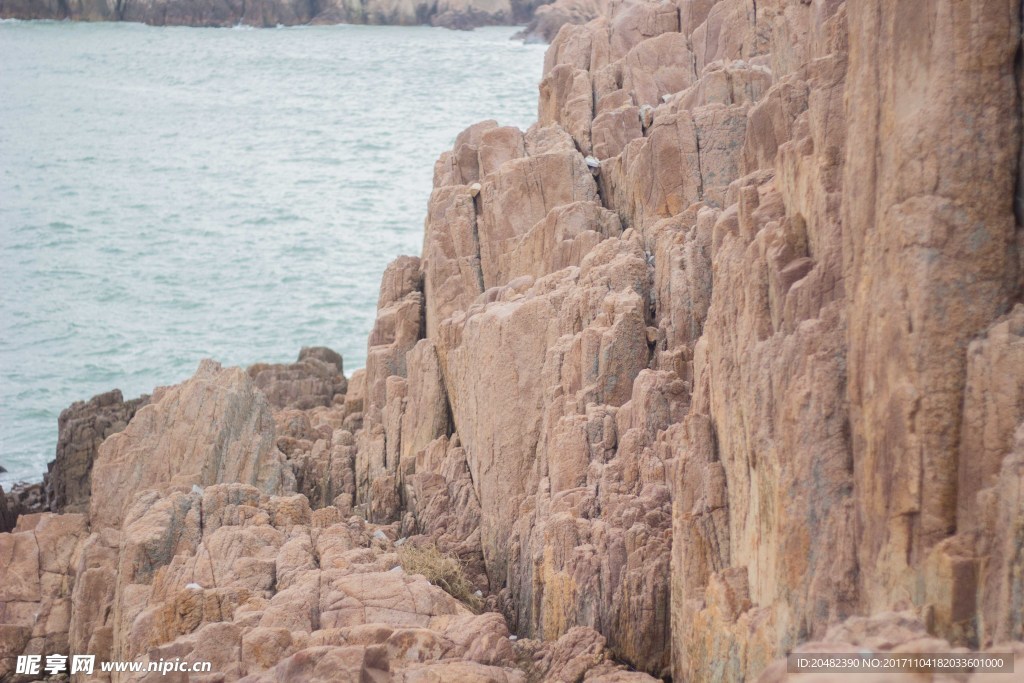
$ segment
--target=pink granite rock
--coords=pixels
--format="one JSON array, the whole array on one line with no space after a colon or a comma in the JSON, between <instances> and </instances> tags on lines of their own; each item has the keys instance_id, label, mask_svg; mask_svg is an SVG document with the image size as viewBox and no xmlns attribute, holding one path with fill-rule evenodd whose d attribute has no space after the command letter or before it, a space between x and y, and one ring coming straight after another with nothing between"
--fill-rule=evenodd
<instances>
[{"instance_id":1,"label":"pink granite rock","mask_svg":"<svg viewBox=\"0 0 1024 683\"><path fill-rule=\"evenodd\" d=\"M139 411L125 430L108 438L101 447L95 464L89 517L93 527L120 526L134 498L143 491L151 490L163 493L224 482L240 482L253 485L268 493L280 493L294 488L294 477L274 443L274 423L268 403L246 374L236 368L225 369L215 362L203 361L193 379L159 393L151 404Z\"/></svg>"},{"instance_id":2,"label":"pink granite rock","mask_svg":"<svg viewBox=\"0 0 1024 683\"><path fill-rule=\"evenodd\" d=\"M782 681L786 652L1012 652L1022 662L1023 417L1020 188L1020 2L847 3L840 0L628 0L604 4L561 0L544 14L562 25L545 59L538 124L524 132L488 120L465 130L436 164L422 257L396 259L385 272L366 367L325 405L272 408L244 373L204 365L195 380L158 393L122 433L105 440L94 476L90 534L82 517L25 515L14 534L0 534L0 558L17 577L0 586L0 673L20 654L66 643L118 658L208 658L224 680L577 680ZM403 548L432 548L457 565L475 595L466 603L402 568Z\"/></svg>"}]
</instances>

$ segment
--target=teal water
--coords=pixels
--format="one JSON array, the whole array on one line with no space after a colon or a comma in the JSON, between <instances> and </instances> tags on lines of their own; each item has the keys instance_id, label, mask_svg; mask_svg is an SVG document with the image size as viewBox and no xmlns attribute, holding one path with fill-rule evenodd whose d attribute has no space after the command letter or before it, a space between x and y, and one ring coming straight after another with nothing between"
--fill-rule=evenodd
<instances>
[{"instance_id":1,"label":"teal water","mask_svg":"<svg viewBox=\"0 0 1024 683\"><path fill-rule=\"evenodd\" d=\"M129 24L0 22L0 466L0 484L39 477L54 454L58 413L69 404L117 386L128 398L189 377L204 356L229 364L292 361L302 345L327 345L343 353L347 371L363 366L382 270L398 254L419 254L434 161L462 128L486 117L523 128L533 122L544 47L510 40L515 28L492 28L463 33L431 28L340 26L257 30L158 28Z\"/></svg>"}]
</instances>

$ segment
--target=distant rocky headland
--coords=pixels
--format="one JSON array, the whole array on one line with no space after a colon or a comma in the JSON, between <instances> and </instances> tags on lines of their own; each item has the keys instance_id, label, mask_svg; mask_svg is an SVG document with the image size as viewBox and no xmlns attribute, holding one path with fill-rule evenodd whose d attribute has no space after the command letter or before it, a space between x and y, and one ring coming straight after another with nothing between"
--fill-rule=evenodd
<instances>
[{"instance_id":1,"label":"distant rocky headland","mask_svg":"<svg viewBox=\"0 0 1024 683\"><path fill-rule=\"evenodd\" d=\"M206 27L226 27L240 25L259 27L329 24L412 25L430 25L463 30L492 25L527 25L517 36L532 42L550 42L564 23L582 24L596 18L608 9L608 0L450 0L0 0L0 19L96 21L123 21L149 24Z\"/></svg>"},{"instance_id":2,"label":"distant rocky headland","mask_svg":"<svg viewBox=\"0 0 1024 683\"><path fill-rule=\"evenodd\" d=\"M230 369L205 360L191 380L130 402L113 392L73 406L61 416L57 456L37 497L46 511L12 517L1 499L0 571L0 680L21 681L13 667L18 654L93 653L101 659L213 661L216 680L273 681L687 681L786 681L788 652L889 653L1008 652L1024 672L1024 153L1022 135L1021 1L619 0L594 6L557 0L532 29L541 35L565 17L546 55L537 124L525 131L486 120L465 130L436 163L421 255L396 258L383 274L365 368L345 377L342 358L327 348L304 349L295 363ZM894 680L822 673L814 681ZM118 673L114 681L152 680Z\"/></svg>"},{"instance_id":3,"label":"distant rocky headland","mask_svg":"<svg viewBox=\"0 0 1024 683\"><path fill-rule=\"evenodd\" d=\"M219 27L239 25L262 27L340 23L394 25L413 25L428 24L459 29L468 29L479 26L525 24L531 20L535 10L545 0L0 0L0 18L32 20L117 21L139 22L154 25L174 25Z\"/></svg>"}]
</instances>

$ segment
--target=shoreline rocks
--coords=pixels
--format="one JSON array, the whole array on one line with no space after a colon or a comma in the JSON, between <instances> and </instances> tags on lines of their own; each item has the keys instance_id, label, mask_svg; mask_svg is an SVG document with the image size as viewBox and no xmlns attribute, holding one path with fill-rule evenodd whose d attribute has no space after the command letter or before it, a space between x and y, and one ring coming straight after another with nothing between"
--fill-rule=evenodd
<instances>
[{"instance_id":1,"label":"shoreline rocks","mask_svg":"<svg viewBox=\"0 0 1024 683\"><path fill-rule=\"evenodd\" d=\"M41 483L19 482L12 485L6 494L0 486L0 534L9 531L16 527L19 516L40 513L46 511L43 485Z\"/></svg>"},{"instance_id":2,"label":"shoreline rocks","mask_svg":"<svg viewBox=\"0 0 1024 683\"><path fill-rule=\"evenodd\" d=\"M607 12L610 4L609 0L556 0L537 8L527 25L517 36L527 42L550 43L554 40L562 26L567 24L576 25L583 25L601 16Z\"/></svg>"},{"instance_id":3,"label":"shoreline rocks","mask_svg":"<svg viewBox=\"0 0 1024 683\"><path fill-rule=\"evenodd\" d=\"M0 486L0 533L5 533L11 531L16 524L18 513L17 509L14 507L13 502L9 502L2 486Z\"/></svg>"},{"instance_id":4,"label":"shoreline rocks","mask_svg":"<svg viewBox=\"0 0 1024 683\"><path fill-rule=\"evenodd\" d=\"M117 2L91 2L55 0L0 0L0 19L96 21L127 21L162 26L228 27L239 25L258 27L290 26L312 24L429 25L462 30L491 25L519 25L530 21L535 9L543 4L543 0L400 0L396 2L384 0L272 0L268 2L252 0L123 0Z\"/></svg>"},{"instance_id":5,"label":"shoreline rocks","mask_svg":"<svg viewBox=\"0 0 1024 683\"><path fill-rule=\"evenodd\" d=\"M651 680L614 663L601 634L581 627L552 642L515 639L499 613L480 613L403 566L402 546L436 547L430 536L409 535L402 522L376 525L353 513L355 452L353 436L344 428L349 411L362 409L362 381L345 382L340 357L326 349L302 350L298 364L252 367L248 373L204 360L192 378L177 386L158 389L124 429L103 440L95 465L87 513L22 514L11 532L0 536L0 680L20 681L14 662L18 654L91 653L101 660L149 661L178 658L213 662L215 675L231 680L453 680L519 681L580 678L610 682ZM284 403L275 410L251 377L271 375L270 394L294 400L296 386L314 390L297 401L317 395L318 384L296 384L296 367L314 359L319 365L300 367L317 379L327 364L337 375L331 385L349 390L303 410ZM102 680L136 681L144 676L108 673ZM9 525L5 496L0 489L0 522ZM114 392L91 405L114 405Z\"/></svg>"},{"instance_id":6,"label":"shoreline rocks","mask_svg":"<svg viewBox=\"0 0 1024 683\"><path fill-rule=\"evenodd\" d=\"M137 411L149 403L148 394L125 402L120 391L116 389L93 397L88 401L76 402L61 412L58 421L58 439L55 459L48 464L48 472L44 475L43 486L46 497L46 509L53 512L83 512L87 508L91 487L92 470L99 447L106 438L125 429Z\"/></svg>"}]
</instances>

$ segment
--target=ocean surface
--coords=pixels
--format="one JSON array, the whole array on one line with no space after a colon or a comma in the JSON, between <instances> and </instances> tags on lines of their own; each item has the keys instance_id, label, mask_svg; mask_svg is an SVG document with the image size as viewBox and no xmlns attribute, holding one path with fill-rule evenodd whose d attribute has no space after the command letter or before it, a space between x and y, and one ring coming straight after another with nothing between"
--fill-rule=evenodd
<instances>
[{"instance_id":1,"label":"ocean surface","mask_svg":"<svg viewBox=\"0 0 1024 683\"><path fill-rule=\"evenodd\" d=\"M464 127L487 117L524 128L534 121L544 47L511 40L513 27L460 32L431 28L343 26L266 29L157 28L140 25L0 21L0 467L0 484L39 479L55 452L58 414L70 403L116 387L129 398L187 378L205 356L233 365L294 360L303 345L325 345L343 353L347 374L363 364L382 270L398 254L419 254L434 161Z\"/></svg>"}]
</instances>

